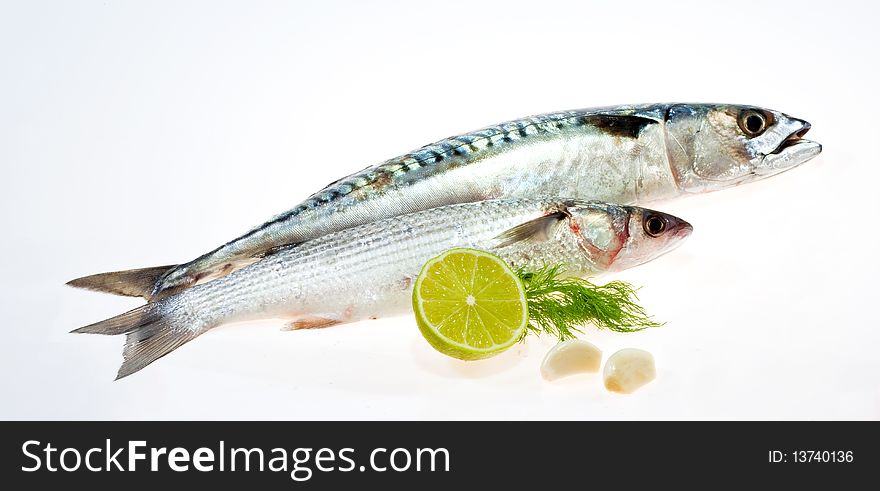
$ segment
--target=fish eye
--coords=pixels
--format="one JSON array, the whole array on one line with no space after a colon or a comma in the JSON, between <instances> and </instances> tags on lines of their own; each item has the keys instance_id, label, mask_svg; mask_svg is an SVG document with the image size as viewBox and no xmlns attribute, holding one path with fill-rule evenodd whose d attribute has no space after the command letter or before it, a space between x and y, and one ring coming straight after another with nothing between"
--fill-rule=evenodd
<instances>
[{"instance_id":1,"label":"fish eye","mask_svg":"<svg viewBox=\"0 0 880 491\"><path fill-rule=\"evenodd\" d=\"M643 227L646 233L652 237L656 237L662 234L666 230L667 226L667 221L663 217L656 215L650 215L643 221Z\"/></svg>"},{"instance_id":2,"label":"fish eye","mask_svg":"<svg viewBox=\"0 0 880 491\"><path fill-rule=\"evenodd\" d=\"M768 118L760 112L751 109L747 109L740 112L738 119L739 126L744 133L750 137L758 136L765 131L768 125Z\"/></svg>"}]
</instances>

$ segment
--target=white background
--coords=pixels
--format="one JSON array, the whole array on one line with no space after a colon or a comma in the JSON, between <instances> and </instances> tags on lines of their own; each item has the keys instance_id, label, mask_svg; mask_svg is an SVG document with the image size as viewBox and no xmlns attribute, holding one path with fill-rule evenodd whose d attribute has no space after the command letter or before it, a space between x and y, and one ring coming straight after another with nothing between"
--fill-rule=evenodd
<instances>
[{"instance_id":1,"label":"white background","mask_svg":"<svg viewBox=\"0 0 880 491\"><path fill-rule=\"evenodd\" d=\"M3 2L0 12L0 195L2 336L0 340L0 418L12 419L878 419L880 412L877 237L878 130L877 13L871 2L567 2L497 2ZM630 397L606 393L597 374L548 383L540 379L539 365L552 340L536 338L492 360L467 364L442 357L422 340L411 317L376 321L305 332L279 332L280 320L217 328L132 377L112 383L121 357L122 338L67 334L69 330L123 312L140 301L69 289L63 282L89 273L180 262L194 257L295 204L334 179L444 137L533 113L612 104L661 101L741 102L775 108L814 123L809 137L824 144L824 154L798 169L762 182L657 206L693 222L696 232L681 248L655 262L615 276L641 286L642 304L667 326L634 335L589 331L585 337L609 355L623 346L649 349L657 359L658 379Z\"/></svg>"}]
</instances>

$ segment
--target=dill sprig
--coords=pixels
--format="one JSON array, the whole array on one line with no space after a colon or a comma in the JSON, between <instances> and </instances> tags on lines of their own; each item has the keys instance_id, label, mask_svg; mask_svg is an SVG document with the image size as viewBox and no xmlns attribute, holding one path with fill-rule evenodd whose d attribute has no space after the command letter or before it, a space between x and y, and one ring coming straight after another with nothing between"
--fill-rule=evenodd
<instances>
[{"instance_id":1,"label":"dill sprig","mask_svg":"<svg viewBox=\"0 0 880 491\"><path fill-rule=\"evenodd\" d=\"M560 278L564 268L562 264L553 266L545 266L536 271L526 271L521 268L515 272L524 283L529 315L529 324L526 332L552 334L564 341L575 337L575 333L582 333L582 326L589 324L619 332L634 332L650 327L656 327L663 324L651 319L637 302L636 289L630 284L620 281L613 281L603 285L597 285L585 279L573 277Z\"/></svg>"}]
</instances>

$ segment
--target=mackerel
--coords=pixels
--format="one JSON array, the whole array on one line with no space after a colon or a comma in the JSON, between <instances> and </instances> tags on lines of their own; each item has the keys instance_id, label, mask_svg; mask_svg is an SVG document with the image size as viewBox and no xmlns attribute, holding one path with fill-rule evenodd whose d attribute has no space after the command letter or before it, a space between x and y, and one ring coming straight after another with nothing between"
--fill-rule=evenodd
<instances>
[{"instance_id":1,"label":"mackerel","mask_svg":"<svg viewBox=\"0 0 880 491\"><path fill-rule=\"evenodd\" d=\"M302 243L333 232L390 217L451 204L498 198L530 198L556 196L630 204L644 204L691 194L717 190L757 180L791 169L820 153L821 145L803 138L811 124L780 112L751 106L720 104L647 104L556 112L507 122L443 140L334 181L292 209L192 261L183 264L99 274L73 280L68 284L88 289L155 299L227 274L271 254L279 248Z\"/></svg>"}]
</instances>

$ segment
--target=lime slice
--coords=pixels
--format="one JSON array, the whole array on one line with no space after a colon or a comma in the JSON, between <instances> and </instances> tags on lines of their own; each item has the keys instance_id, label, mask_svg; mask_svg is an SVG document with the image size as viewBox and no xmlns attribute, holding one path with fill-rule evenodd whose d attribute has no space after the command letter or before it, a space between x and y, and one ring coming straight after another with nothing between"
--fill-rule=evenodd
<instances>
[{"instance_id":1,"label":"lime slice","mask_svg":"<svg viewBox=\"0 0 880 491\"><path fill-rule=\"evenodd\" d=\"M507 349L520 339L528 323L528 312L524 289L520 280L504 261L490 253L469 249L452 249L426 262L415 284L413 295L413 305L418 326L425 339L436 349L446 355L463 360L474 360L493 356Z\"/></svg>"}]
</instances>

